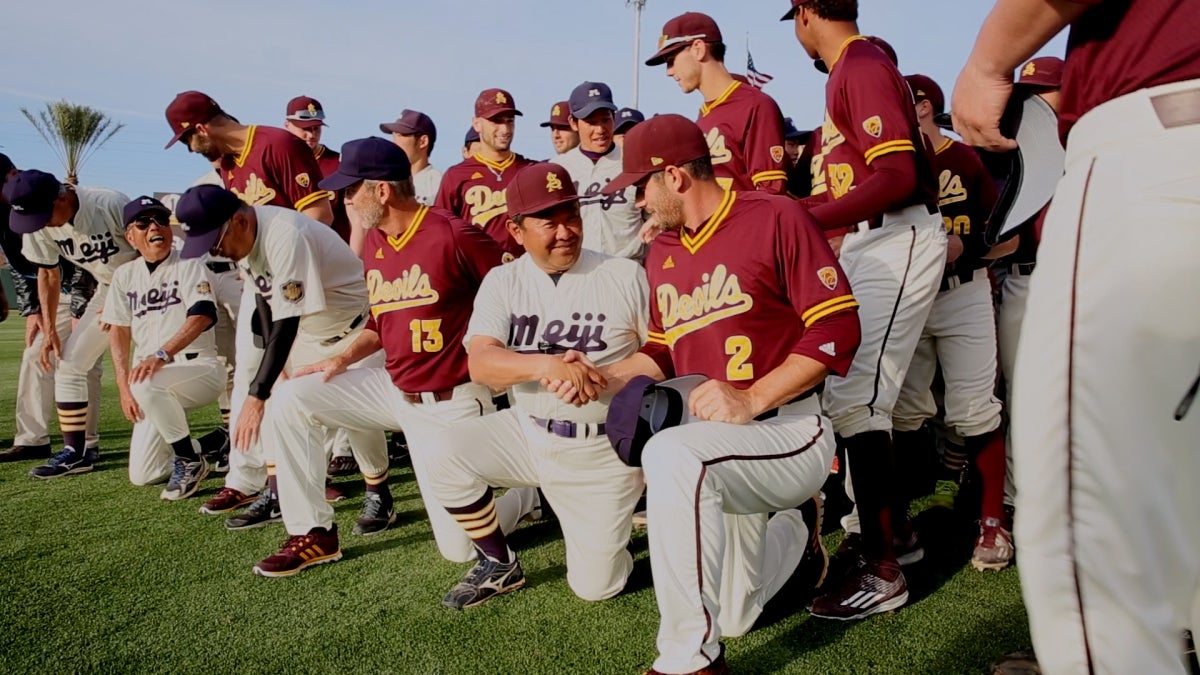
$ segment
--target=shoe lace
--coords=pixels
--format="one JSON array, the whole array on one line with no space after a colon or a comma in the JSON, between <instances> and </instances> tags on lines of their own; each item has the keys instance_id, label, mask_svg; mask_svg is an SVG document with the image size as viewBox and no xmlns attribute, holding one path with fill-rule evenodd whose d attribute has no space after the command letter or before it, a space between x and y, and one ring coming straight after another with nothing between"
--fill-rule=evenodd
<instances>
[{"instance_id":1,"label":"shoe lace","mask_svg":"<svg viewBox=\"0 0 1200 675\"><path fill-rule=\"evenodd\" d=\"M385 510L382 498L378 493L368 493L364 499L364 503L361 515L365 518L374 519L380 517Z\"/></svg>"},{"instance_id":2,"label":"shoe lace","mask_svg":"<svg viewBox=\"0 0 1200 675\"><path fill-rule=\"evenodd\" d=\"M249 506L247 510L253 510L257 511L269 508L273 498L270 490L265 490L260 493L256 500Z\"/></svg>"},{"instance_id":3,"label":"shoe lace","mask_svg":"<svg viewBox=\"0 0 1200 675\"><path fill-rule=\"evenodd\" d=\"M310 545L315 538L310 534L290 536L285 542L281 550L291 553L296 553Z\"/></svg>"},{"instance_id":4,"label":"shoe lace","mask_svg":"<svg viewBox=\"0 0 1200 675\"><path fill-rule=\"evenodd\" d=\"M464 582L473 586L477 586L494 572L499 563L481 555L479 560L475 567L470 570Z\"/></svg>"},{"instance_id":5,"label":"shoe lace","mask_svg":"<svg viewBox=\"0 0 1200 675\"><path fill-rule=\"evenodd\" d=\"M994 518L985 518L981 524L981 532L978 541L978 545L988 548L993 548L997 547L1002 543L1007 544L1009 537L1007 531L1002 525L1000 521ZM1004 542L999 541L1003 538Z\"/></svg>"},{"instance_id":6,"label":"shoe lace","mask_svg":"<svg viewBox=\"0 0 1200 675\"><path fill-rule=\"evenodd\" d=\"M181 459L177 459L174 464L170 480L171 483L181 483L185 478L187 471L187 463Z\"/></svg>"},{"instance_id":7,"label":"shoe lace","mask_svg":"<svg viewBox=\"0 0 1200 675\"><path fill-rule=\"evenodd\" d=\"M77 454L74 448L67 446L53 456L50 460L50 464L63 464L75 459Z\"/></svg>"}]
</instances>

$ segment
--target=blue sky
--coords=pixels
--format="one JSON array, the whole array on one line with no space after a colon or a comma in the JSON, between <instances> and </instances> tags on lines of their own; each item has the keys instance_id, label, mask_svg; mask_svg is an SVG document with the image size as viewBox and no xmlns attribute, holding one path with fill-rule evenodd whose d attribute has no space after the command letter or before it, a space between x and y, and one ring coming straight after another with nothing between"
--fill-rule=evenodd
<instances>
[{"instance_id":1,"label":"blue sky","mask_svg":"<svg viewBox=\"0 0 1200 675\"><path fill-rule=\"evenodd\" d=\"M474 98L481 89L496 86L510 90L525 115L518 120L514 149L535 159L553 154L546 130L539 127L553 105L584 79L608 82L620 106L628 104L633 88L633 12L623 0L497 0L349 0L342 2L247 0L112 0L90 3L74 0L68 3L18 3L4 10L8 66L0 83L0 148L20 166L62 173L62 166L19 111L61 98L102 109L126 126L81 170L81 182L135 194L184 189L207 168L203 159L177 146L163 151L170 134L162 112L178 91L203 90L243 122L281 125L287 100L302 93L320 99L328 116L324 142L336 148L348 140L378 133L377 123L394 119L403 108L421 109L433 118L441 135L432 160L442 169L459 160L458 148L471 119ZM726 63L733 72L744 72L747 32L757 69L776 78L765 89L801 127L816 127L822 119L824 80L797 44L790 24L777 21L790 4L783 0L648 0L642 21L642 60L652 53L663 22L684 11L703 11L715 17L730 48ZM925 73L939 82L948 96L991 2L954 0L861 0L860 26L864 33L881 35L897 48L902 73ZM647 113L677 112L693 118L701 102L699 94L683 95L661 67L641 67L640 108ZM1041 53L1061 56L1066 42L1061 35Z\"/></svg>"}]
</instances>

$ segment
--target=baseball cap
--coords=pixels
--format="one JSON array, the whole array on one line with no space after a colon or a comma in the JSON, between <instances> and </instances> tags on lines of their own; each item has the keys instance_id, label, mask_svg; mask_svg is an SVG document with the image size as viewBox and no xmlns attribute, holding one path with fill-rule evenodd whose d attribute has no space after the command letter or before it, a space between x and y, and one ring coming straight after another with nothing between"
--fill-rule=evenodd
<instances>
[{"instance_id":1,"label":"baseball cap","mask_svg":"<svg viewBox=\"0 0 1200 675\"><path fill-rule=\"evenodd\" d=\"M1062 85L1064 63L1062 59L1051 56L1033 58L1023 65L1019 72L1016 85L1040 89L1059 89Z\"/></svg>"},{"instance_id":2,"label":"baseball cap","mask_svg":"<svg viewBox=\"0 0 1200 675\"><path fill-rule=\"evenodd\" d=\"M800 140L812 132L805 132L798 129L795 125L792 117L786 117L784 120L784 136L785 140Z\"/></svg>"},{"instance_id":3,"label":"baseball cap","mask_svg":"<svg viewBox=\"0 0 1200 675\"><path fill-rule=\"evenodd\" d=\"M645 121L645 116L638 110L631 108L621 108L616 114L616 126L614 130L614 134L621 134L626 133L635 126Z\"/></svg>"},{"instance_id":4,"label":"baseball cap","mask_svg":"<svg viewBox=\"0 0 1200 675\"><path fill-rule=\"evenodd\" d=\"M881 49L888 58L898 67L898 57L894 48L885 40L877 36L865 36L866 40ZM814 67L821 73L828 74L829 70L823 59L817 58L814 62Z\"/></svg>"},{"instance_id":5,"label":"baseball cap","mask_svg":"<svg viewBox=\"0 0 1200 675\"><path fill-rule=\"evenodd\" d=\"M339 167L334 173L320 181L318 186L325 190L342 190L363 180L401 181L411 177L411 164L405 152L391 141L376 136L346 142L342 147Z\"/></svg>"},{"instance_id":6,"label":"baseball cap","mask_svg":"<svg viewBox=\"0 0 1200 675\"><path fill-rule=\"evenodd\" d=\"M237 212L244 203L236 195L223 187L207 184L191 187L180 198L177 204L175 214L185 232L185 240L180 256L185 259L201 257L210 251L219 237L222 228Z\"/></svg>"},{"instance_id":7,"label":"baseball cap","mask_svg":"<svg viewBox=\"0 0 1200 675\"><path fill-rule=\"evenodd\" d=\"M169 148L174 144L195 125L205 123L223 112L219 105L209 96L198 91L186 91L177 95L166 110L166 118L173 133L173 136L164 148Z\"/></svg>"},{"instance_id":8,"label":"baseball cap","mask_svg":"<svg viewBox=\"0 0 1200 675\"><path fill-rule=\"evenodd\" d=\"M633 467L641 466L641 456L645 445L654 434L664 429L695 421L688 409L688 400L692 391L708 379L702 375L690 375L674 378L660 383L645 375L632 378L610 401L605 423L605 431L620 460L627 465Z\"/></svg>"},{"instance_id":9,"label":"baseball cap","mask_svg":"<svg viewBox=\"0 0 1200 675\"><path fill-rule=\"evenodd\" d=\"M511 113L519 116L523 114L515 107L514 99L511 94L505 90L496 88L482 90L475 103L475 117L481 117L487 119L491 119L503 113Z\"/></svg>"},{"instance_id":10,"label":"baseball cap","mask_svg":"<svg viewBox=\"0 0 1200 675\"><path fill-rule=\"evenodd\" d=\"M680 115L669 114L656 116L636 126L626 134L622 158L622 172L601 191L605 194L613 194L639 182L647 176L662 170L669 166L678 166L709 155L710 151L703 133L695 123Z\"/></svg>"},{"instance_id":11,"label":"baseball cap","mask_svg":"<svg viewBox=\"0 0 1200 675\"><path fill-rule=\"evenodd\" d=\"M473 143L480 141L480 137L479 132L472 127L470 127L466 133L464 140L464 148L469 147Z\"/></svg>"},{"instance_id":12,"label":"baseball cap","mask_svg":"<svg viewBox=\"0 0 1200 675\"><path fill-rule=\"evenodd\" d=\"M518 172L506 190L507 204L507 212L510 218L540 213L560 204L575 201L579 199L575 186L568 172L560 165L548 162L543 162L525 167Z\"/></svg>"},{"instance_id":13,"label":"baseball cap","mask_svg":"<svg viewBox=\"0 0 1200 675\"><path fill-rule=\"evenodd\" d=\"M904 76L913 94L914 102L918 103L923 100L928 100L933 107L935 114L940 114L944 112L945 104L944 95L941 89L932 78L919 74Z\"/></svg>"},{"instance_id":14,"label":"baseball cap","mask_svg":"<svg viewBox=\"0 0 1200 675\"><path fill-rule=\"evenodd\" d=\"M551 110L549 120L541 123L539 127L570 127L569 119L570 115L570 101L561 101L554 104Z\"/></svg>"},{"instance_id":15,"label":"baseball cap","mask_svg":"<svg viewBox=\"0 0 1200 675\"><path fill-rule=\"evenodd\" d=\"M39 231L47 225L51 217L62 187L58 180L51 174L37 170L26 170L17 173L6 181L3 188L3 196L11 208L10 227L13 232L19 234L29 234Z\"/></svg>"},{"instance_id":16,"label":"baseball cap","mask_svg":"<svg viewBox=\"0 0 1200 675\"><path fill-rule=\"evenodd\" d=\"M6 177L9 172L13 170L15 166L11 159L5 153L0 153L0 178Z\"/></svg>"},{"instance_id":17,"label":"baseball cap","mask_svg":"<svg viewBox=\"0 0 1200 675\"><path fill-rule=\"evenodd\" d=\"M583 119L599 110L608 110L616 112L617 108L613 102L612 91L607 84L600 82L591 82L585 81L573 90L569 99L571 115L577 119Z\"/></svg>"},{"instance_id":18,"label":"baseball cap","mask_svg":"<svg viewBox=\"0 0 1200 675\"><path fill-rule=\"evenodd\" d=\"M708 15L697 12L689 12L673 18L666 22L658 42L658 51L644 63L648 66L655 66L665 63L668 57L687 47L695 40L699 39L709 43L723 42L722 35L715 21Z\"/></svg>"},{"instance_id":19,"label":"baseball cap","mask_svg":"<svg viewBox=\"0 0 1200 675\"><path fill-rule=\"evenodd\" d=\"M289 101L286 111L286 119L301 128L311 128L325 125L325 115L321 103L315 99L307 96L298 96Z\"/></svg>"},{"instance_id":20,"label":"baseball cap","mask_svg":"<svg viewBox=\"0 0 1200 675\"><path fill-rule=\"evenodd\" d=\"M168 220L171 215L171 210L160 201L152 197L143 195L127 203L123 209L123 222L127 229L130 224L143 214L150 213L154 213L163 216Z\"/></svg>"},{"instance_id":21,"label":"baseball cap","mask_svg":"<svg viewBox=\"0 0 1200 675\"><path fill-rule=\"evenodd\" d=\"M431 118L419 111L404 109L396 120L391 123L381 123L378 128L385 133L398 133L404 135L425 135L429 137L431 145L436 141L436 128Z\"/></svg>"}]
</instances>

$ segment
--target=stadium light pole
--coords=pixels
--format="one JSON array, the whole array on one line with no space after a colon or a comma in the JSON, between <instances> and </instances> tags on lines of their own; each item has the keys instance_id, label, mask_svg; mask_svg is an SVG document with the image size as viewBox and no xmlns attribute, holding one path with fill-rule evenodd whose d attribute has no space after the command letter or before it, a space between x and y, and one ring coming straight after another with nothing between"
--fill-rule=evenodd
<instances>
[{"instance_id":1,"label":"stadium light pole","mask_svg":"<svg viewBox=\"0 0 1200 675\"><path fill-rule=\"evenodd\" d=\"M634 69L632 102L631 107L637 109L638 107L640 76L640 46L641 24L641 15L647 0L626 0L626 5L634 7Z\"/></svg>"}]
</instances>

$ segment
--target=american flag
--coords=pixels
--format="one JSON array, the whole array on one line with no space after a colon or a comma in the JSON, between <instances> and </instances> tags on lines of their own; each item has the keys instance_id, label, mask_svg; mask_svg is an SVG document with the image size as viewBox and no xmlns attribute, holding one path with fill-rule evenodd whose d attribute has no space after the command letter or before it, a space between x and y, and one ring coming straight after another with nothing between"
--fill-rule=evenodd
<instances>
[{"instance_id":1,"label":"american flag","mask_svg":"<svg viewBox=\"0 0 1200 675\"><path fill-rule=\"evenodd\" d=\"M753 59L748 49L747 51L747 79L752 86L758 89L762 89L766 84L773 80L772 76L758 71L755 67Z\"/></svg>"}]
</instances>

